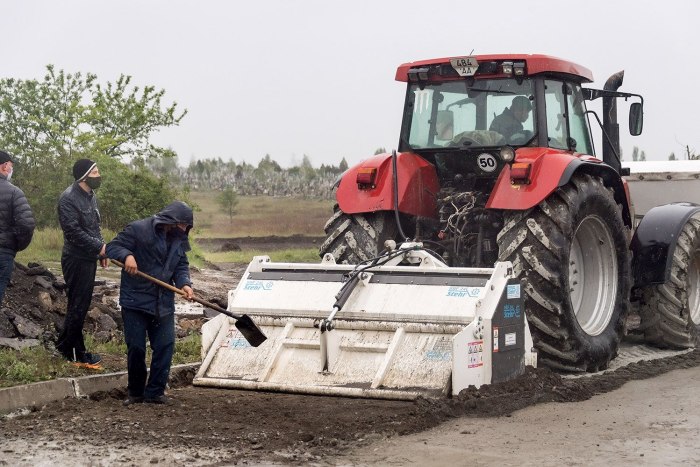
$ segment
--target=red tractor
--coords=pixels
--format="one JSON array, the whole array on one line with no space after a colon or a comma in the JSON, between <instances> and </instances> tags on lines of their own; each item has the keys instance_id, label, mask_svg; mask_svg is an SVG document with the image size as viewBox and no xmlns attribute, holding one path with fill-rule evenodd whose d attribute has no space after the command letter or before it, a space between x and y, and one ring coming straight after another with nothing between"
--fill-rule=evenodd
<instances>
[{"instance_id":1,"label":"red tractor","mask_svg":"<svg viewBox=\"0 0 700 467\"><path fill-rule=\"evenodd\" d=\"M642 132L643 100L640 95L616 91L623 81L623 71L610 77L602 90L582 87L593 80L591 71L575 63L543 55L483 55L437 59L403 64L397 69L396 80L408 83L398 152L373 156L344 172L337 187L337 207L325 227L327 238L319 250L322 256L330 252L338 262L356 264L378 256L387 240L421 242L451 266L490 267L497 261L511 261L524 286L526 313L541 363L568 371L594 371L605 368L616 353L632 303L638 304L648 339L661 346L686 347L694 345L700 320L700 206L684 202L655 207L642 220L636 219L620 160L617 98L629 99L629 131L634 136ZM597 157L590 126L591 115L602 130L602 157ZM602 98L603 121L586 107L586 102Z\"/></svg>"}]
</instances>

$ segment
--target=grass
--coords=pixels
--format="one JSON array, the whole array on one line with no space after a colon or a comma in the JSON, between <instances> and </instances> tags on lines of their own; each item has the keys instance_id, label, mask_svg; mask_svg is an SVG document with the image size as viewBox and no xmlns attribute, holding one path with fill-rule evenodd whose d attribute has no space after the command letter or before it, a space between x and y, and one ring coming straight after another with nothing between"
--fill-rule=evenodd
<instances>
[{"instance_id":1,"label":"grass","mask_svg":"<svg viewBox=\"0 0 700 467\"><path fill-rule=\"evenodd\" d=\"M310 236L323 236L323 227L333 211L334 200L286 198L276 198L267 196L253 197L238 197L239 202L232 221L215 200L219 192L213 191L203 192L191 192L191 199L198 205L200 210L194 213L196 236L204 238L224 238L249 236L256 237L275 235L280 236L305 235Z\"/></svg>"},{"instance_id":2,"label":"grass","mask_svg":"<svg viewBox=\"0 0 700 467\"><path fill-rule=\"evenodd\" d=\"M237 212L232 221L216 201L217 191L191 192L192 200L198 205L200 210L194 213L194 229L190 236L192 249L188 254L189 263L200 268L207 262L249 262L255 254L266 254L258 251L234 252L230 254L206 253L197 245L196 238L258 237L275 235L284 237L295 235L324 236L323 227L332 212L334 201L330 200L262 197L239 197ZM63 245L63 235L61 230L56 228L47 228L35 231L33 239L29 247L17 255L17 261L26 264L30 262L59 262ZM294 262L318 262L317 250L290 249L271 253L273 261ZM103 238L108 242L116 235L114 231L102 229Z\"/></svg>"},{"instance_id":3,"label":"grass","mask_svg":"<svg viewBox=\"0 0 700 467\"><path fill-rule=\"evenodd\" d=\"M117 339L104 343L96 343L90 334L86 334L85 339L87 348L103 356L102 370L90 370L76 367L62 358L55 355L42 346L38 346L19 350L0 348L0 387L5 387L42 381L65 377L74 377L126 370L126 345L122 339ZM201 335L194 333L184 338L176 340L172 365L200 362ZM150 361L150 348L147 353L147 361Z\"/></svg>"},{"instance_id":4,"label":"grass","mask_svg":"<svg viewBox=\"0 0 700 467\"><path fill-rule=\"evenodd\" d=\"M205 252L204 256L207 261L214 263L249 263L254 256L263 255L269 256L273 262L289 262L318 263L321 259L318 252L318 248L311 248L305 249L301 248L293 249L277 250L272 251L252 250L224 252L212 252L214 253Z\"/></svg>"}]
</instances>

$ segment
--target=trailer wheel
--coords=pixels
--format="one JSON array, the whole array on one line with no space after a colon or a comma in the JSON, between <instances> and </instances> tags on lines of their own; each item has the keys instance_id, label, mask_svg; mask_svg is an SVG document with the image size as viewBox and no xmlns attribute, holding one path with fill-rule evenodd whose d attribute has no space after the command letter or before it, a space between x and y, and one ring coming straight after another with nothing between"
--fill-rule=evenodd
<instances>
[{"instance_id":1,"label":"trailer wheel","mask_svg":"<svg viewBox=\"0 0 700 467\"><path fill-rule=\"evenodd\" d=\"M569 371L595 371L606 368L610 360L616 356L625 318L629 310L629 293L631 286L631 264L628 246L628 231L612 193L599 179L580 173L537 206L526 212L505 212L504 227L498 236L499 259L512 261L517 276L523 281L526 314L538 353L540 362L552 367Z\"/></svg>"},{"instance_id":2,"label":"trailer wheel","mask_svg":"<svg viewBox=\"0 0 700 467\"><path fill-rule=\"evenodd\" d=\"M384 243L387 239L396 239L397 229L393 212L379 211L373 213L351 214L344 213L336 204L334 208L334 214L326 223L324 228L327 238L318 250L321 257L328 253L332 253L337 263L350 264L356 264L375 257L382 251Z\"/></svg>"},{"instance_id":3,"label":"trailer wheel","mask_svg":"<svg viewBox=\"0 0 700 467\"><path fill-rule=\"evenodd\" d=\"M646 340L654 345L665 348L689 348L697 345L700 328L700 214L695 214L688 219L679 236L673 255L671 274L667 283L649 286L642 289L642 299L640 309L641 327L644 331Z\"/></svg>"}]
</instances>

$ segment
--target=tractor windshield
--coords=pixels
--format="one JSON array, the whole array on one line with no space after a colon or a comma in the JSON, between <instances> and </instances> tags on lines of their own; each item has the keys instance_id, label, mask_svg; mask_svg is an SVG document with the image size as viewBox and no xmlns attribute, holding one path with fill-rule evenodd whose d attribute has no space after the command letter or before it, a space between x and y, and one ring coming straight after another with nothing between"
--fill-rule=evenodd
<instances>
[{"instance_id":1,"label":"tractor windshield","mask_svg":"<svg viewBox=\"0 0 700 467\"><path fill-rule=\"evenodd\" d=\"M426 149L500 146L505 144L514 145L526 145L534 137L534 95L532 82L526 79L495 79L471 81L463 80L438 83L426 83L422 90L418 84L409 84L402 139L413 149Z\"/></svg>"}]
</instances>

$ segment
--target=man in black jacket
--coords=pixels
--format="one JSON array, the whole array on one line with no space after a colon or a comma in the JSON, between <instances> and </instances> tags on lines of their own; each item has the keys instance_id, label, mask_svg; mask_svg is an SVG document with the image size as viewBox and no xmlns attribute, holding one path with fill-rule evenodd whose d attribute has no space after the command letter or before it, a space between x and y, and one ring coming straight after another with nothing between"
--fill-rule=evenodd
<instances>
[{"instance_id":1,"label":"man in black jacket","mask_svg":"<svg viewBox=\"0 0 700 467\"><path fill-rule=\"evenodd\" d=\"M97 368L101 358L98 354L86 352L83 336L83 325L91 303L98 258L103 268L107 266L105 251L106 246L100 231L100 217L98 205L94 190L100 186L101 178L96 162L87 159L80 159L73 166L74 183L60 195L58 206L59 221L64 235L64 244L61 260L62 269L67 288L68 306L63 328L56 344L56 349L67 359L81 366Z\"/></svg>"},{"instance_id":2,"label":"man in black jacket","mask_svg":"<svg viewBox=\"0 0 700 467\"><path fill-rule=\"evenodd\" d=\"M28 202L22 190L13 185L10 181L13 171L13 160L7 152L0 150L0 304L2 304L6 287L10 280L14 265L14 259L17 252L25 249L31 242L35 226L35 220Z\"/></svg>"},{"instance_id":3,"label":"man in black jacket","mask_svg":"<svg viewBox=\"0 0 700 467\"><path fill-rule=\"evenodd\" d=\"M135 274L140 271L182 290L186 298L191 299L194 295L191 285L188 260L186 254L190 247L187 235L193 224L193 210L183 202L175 201L154 216L131 223L108 244L106 250L109 257L124 263L124 270L121 275L120 302L124 324L124 335L127 346L128 398L124 401L125 405L142 402L162 404L169 402L164 393L168 379L175 341L174 318L174 293ZM145 360L146 354L146 336L153 352L148 380Z\"/></svg>"},{"instance_id":4,"label":"man in black jacket","mask_svg":"<svg viewBox=\"0 0 700 467\"><path fill-rule=\"evenodd\" d=\"M515 135L523 132L523 124L529 118L529 114L532 109L532 105L529 99L524 96L517 96L513 98L510 108L505 108L501 114L495 117L488 130L500 133L508 143L525 143L526 133L515 141L513 141Z\"/></svg>"}]
</instances>

